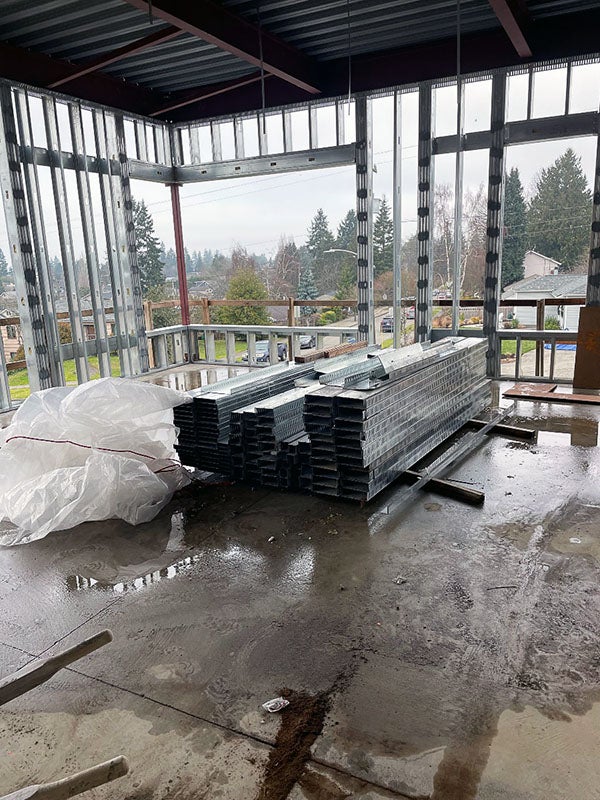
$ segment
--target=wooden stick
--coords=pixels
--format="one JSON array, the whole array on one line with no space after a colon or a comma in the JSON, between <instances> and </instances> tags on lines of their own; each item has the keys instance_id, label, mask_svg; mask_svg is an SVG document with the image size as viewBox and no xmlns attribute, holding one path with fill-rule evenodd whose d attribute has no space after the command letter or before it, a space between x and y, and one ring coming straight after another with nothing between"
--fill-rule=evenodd
<instances>
[{"instance_id":1,"label":"wooden stick","mask_svg":"<svg viewBox=\"0 0 600 800\"><path fill-rule=\"evenodd\" d=\"M534 429L526 428L504 424L497 424L487 433L491 435L495 434L511 438L515 438L536 441L538 432ZM478 429L482 428L486 424L484 420L470 419L466 426Z\"/></svg>"},{"instance_id":2,"label":"wooden stick","mask_svg":"<svg viewBox=\"0 0 600 800\"><path fill-rule=\"evenodd\" d=\"M36 687L53 677L56 672L83 657L93 652L113 640L113 636L110 630L105 630L55 655L44 659L40 658L31 662L16 672L0 680L0 706Z\"/></svg>"},{"instance_id":3,"label":"wooden stick","mask_svg":"<svg viewBox=\"0 0 600 800\"><path fill-rule=\"evenodd\" d=\"M130 768L125 756L121 755L102 763L63 779L45 784L39 784L26 787L3 797L0 800L57 800L65 800L76 795L112 781L127 774Z\"/></svg>"},{"instance_id":4,"label":"wooden stick","mask_svg":"<svg viewBox=\"0 0 600 800\"><path fill-rule=\"evenodd\" d=\"M481 491L463 485L451 480L439 478L431 478L423 488L427 491L478 506L483 504L485 500L485 493ZM401 477L402 481L409 484L414 484L424 476L421 472L413 470L406 470Z\"/></svg>"}]
</instances>

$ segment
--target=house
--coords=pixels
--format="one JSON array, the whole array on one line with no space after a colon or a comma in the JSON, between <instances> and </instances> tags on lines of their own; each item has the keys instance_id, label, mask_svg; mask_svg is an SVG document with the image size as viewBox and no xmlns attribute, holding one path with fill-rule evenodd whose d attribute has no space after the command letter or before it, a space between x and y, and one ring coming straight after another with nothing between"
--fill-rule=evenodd
<instances>
[{"instance_id":1,"label":"house","mask_svg":"<svg viewBox=\"0 0 600 800\"><path fill-rule=\"evenodd\" d=\"M560 266L560 262L533 250L528 250L525 255L523 260L524 274L524 279L539 276L543 276L556 274Z\"/></svg>"},{"instance_id":2,"label":"house","mask_svg":"<svg viewBox=\"0 0 600 800\"><path fill-rule=\"evenodd\" d=\"M554 316L559 319L562 329L577 330L579 318L579 310L585 303L587 287L587 275L575 275L567 273L562 273L526 278L506 287L502 295L502 301L527 299L534 302L543 298L546 302L545 317ZM530 307L518 307L503 310L505 317L509 309L523 326L532 328L536 328L536 308L534 304ZM561 299L582 298L582 305L566 305L560 303Z\"/></svg>"},{"instance_id":3,"label":"house","mask_svg":"<svg viewBox=\"0 0 600 800\"><path fill-rule=\"evenodd\" d=\"M12 324L3 324L0 322L0 340L6 362L13 361L19 348L22 344L21 330L19 325ZM3 308L0 312L0 321L4 320L15 319L15 312Z\"/></svg>"}]
</instances>

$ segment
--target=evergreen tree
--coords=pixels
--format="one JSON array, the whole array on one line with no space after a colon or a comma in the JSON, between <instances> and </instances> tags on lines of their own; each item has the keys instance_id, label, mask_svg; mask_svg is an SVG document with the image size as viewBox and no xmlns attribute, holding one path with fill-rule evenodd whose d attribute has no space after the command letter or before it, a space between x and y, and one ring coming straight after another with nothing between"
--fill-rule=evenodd
<instances>
[{"instance_id":1,"label":"evergreen tree","mask_svg":"<svg viewBox=\"0 0 600 800\"><path fill-rule=\"evenodd\" d=\"M526 250L527 235L526 231L527 211L523 189L518 169L513 167L506 177L505 188L504 233L502 248L502 289L511 284L524 278L524 266L523 262Z\"/></svg>"},{"instance_id":2,"label":"evergreen tree","mask_svg":"<svg viewBox=\"0 0 600 800\"><path fill-rule=\"evenodd\" d=\"M0 248L0 287L7 278L9 274L8 264L5 256L2 250Z\"/></svg>"},{"instance_id":3,"label":"evergreen tree","mask_svg":"<svg viewBox=\"0 0 600 800\"><path fill-rule=\"evenodd\" d=\"M252 267L243 267L238 269L229 282L226 298L232 300L261 300L268 299L266 288ZM221 324L244 325L266 325L270 322L266 306L241 306L239 307L223 307L218 310L218 320Z\"/></svg>"},{"instance_id":4,"label":"evergreen tree","mask_svg":"<svg viewBox=\"0 0 600 800\"><path fill-rule=\"evenodd\" d=\"M306 247L312 259L312 269L313 279L320 291L335 287L335 281L331 280L331 262L328 255L324 255L325 251L331 249L334 245L334 238L329 228L327 217L320 207L310 224Z\"/></svg>"},{"instance_id":5,"label":"evergreen tree","mask_svg":"<svg viewBox=\"0 0 600 800\"><path fill-rule=\"evenodd\" d=\"M155 234L154 222L144 201L139 202L133 199L133 212L137 253L142 293L144 298L150 288L163 286L165 281L164 266L161 257L159 241Z\"/></svg>"},{"instance_id":6,"label":"evergreen tree","mask_svg":"<svg viewBox=\"0 0 600 800\"><path fill-rule=\"evenodd\" d=\"M298 285L297 298L303 300L308 300L315 299L319 293L314 278L312 267L310 260L306 260L301 269ZM300 315L307 316L316 313L316 308L309 306L300 307Z\"/></svg>"},{"instance_id":7,"label":"evergreen tree","mask_svg":"<svg viewBox=\"0 0 600 800\"><path fill-rule=\"evenodd\" d=\"M346 214L339 224L335 244L336 247L356 251L357 221L355 209L350 209Z\"/></svg>"},{"instance_id":8,"label":"evergreen tree","mask_svg":"<svg viewBox=\"0 0 600 800\"><path fill-rule=\"evenodd\" d=\"M336 299L356 298L357 293L357 257L348 253L336 253L335 258L337 269L337 286ZM350 209L340 223L338 227L335 245L339 249L349 250L356 254L357 246L357 221L355 209Z\"/></svg>"},{"instance_id":9,"label":"evergreen tree","mask_svg":"<svg viewBox=\"0 0 600 800\"><path fill-rule=\"evenodd\" d=\"M527 247L555 259L561 263L561 270L570 272L579 261L589 244L591 217L591 193L581 166L581 159L569 148L551 166L542 170L536 182L535 193L530 204L527 217Z\"/></svg>"},{"instance_id":10,"label":"evergreen tree","mask_svg":"<svg viewBox=\"0 0 600 800\"><path fill-rule=\"evenodd\" d=\"M379 275L384 272L389 271L393 269L393 239L394 235L393 226L393 221L391 217L390 210L384 194L380 206L373 228L373 247L374 269L375 275Z\"/></svg>"}]
</instances>

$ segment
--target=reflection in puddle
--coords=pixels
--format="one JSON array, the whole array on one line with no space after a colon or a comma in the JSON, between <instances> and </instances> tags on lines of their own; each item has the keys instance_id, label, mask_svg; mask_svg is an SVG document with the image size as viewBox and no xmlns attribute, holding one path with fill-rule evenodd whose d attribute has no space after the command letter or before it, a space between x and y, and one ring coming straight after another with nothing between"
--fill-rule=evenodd
<instances>
[{"instance_id":1,"label":"reflection in puddle","mask_svg":"<svg viewBox=\"0 0 600 800\"><path fill-rule=\"evenodd\" d=\"M138 590L161 581L171 579L184 572L201 559L202 555L195 555L186 557L164 568L146 574L131 581L108 584L93 578L78 575L66 576L67 588L71 591L80 591L96 587L104 589L109 585L115 593L121 594L127 591Z\"/></svg>"}]
</instances>

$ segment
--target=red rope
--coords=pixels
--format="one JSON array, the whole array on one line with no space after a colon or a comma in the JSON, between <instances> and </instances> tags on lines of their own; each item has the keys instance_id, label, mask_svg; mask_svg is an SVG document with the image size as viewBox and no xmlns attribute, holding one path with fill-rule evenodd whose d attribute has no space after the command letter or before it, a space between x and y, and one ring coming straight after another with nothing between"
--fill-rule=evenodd
<instances>
[{"instance_id":1,"label":"red rope","mask_svg":"<svg viewBox=\"0 0 600 800\"><path fill-rule=\"evenodd\" d=\"M134 455L151 460L164 460L140 452L127 449L117 449L88 445L65 439L57 440L43 438L23 435L15 435L6 439L6 443L19 439L28 440L46 443L61 444L68 444L85 449L102 451L120 454L129 454ZM180 464L173 459L165 459L174 462L172 466L161 468L158 472L174 469Z\"/></svg>"}]
</instances>

